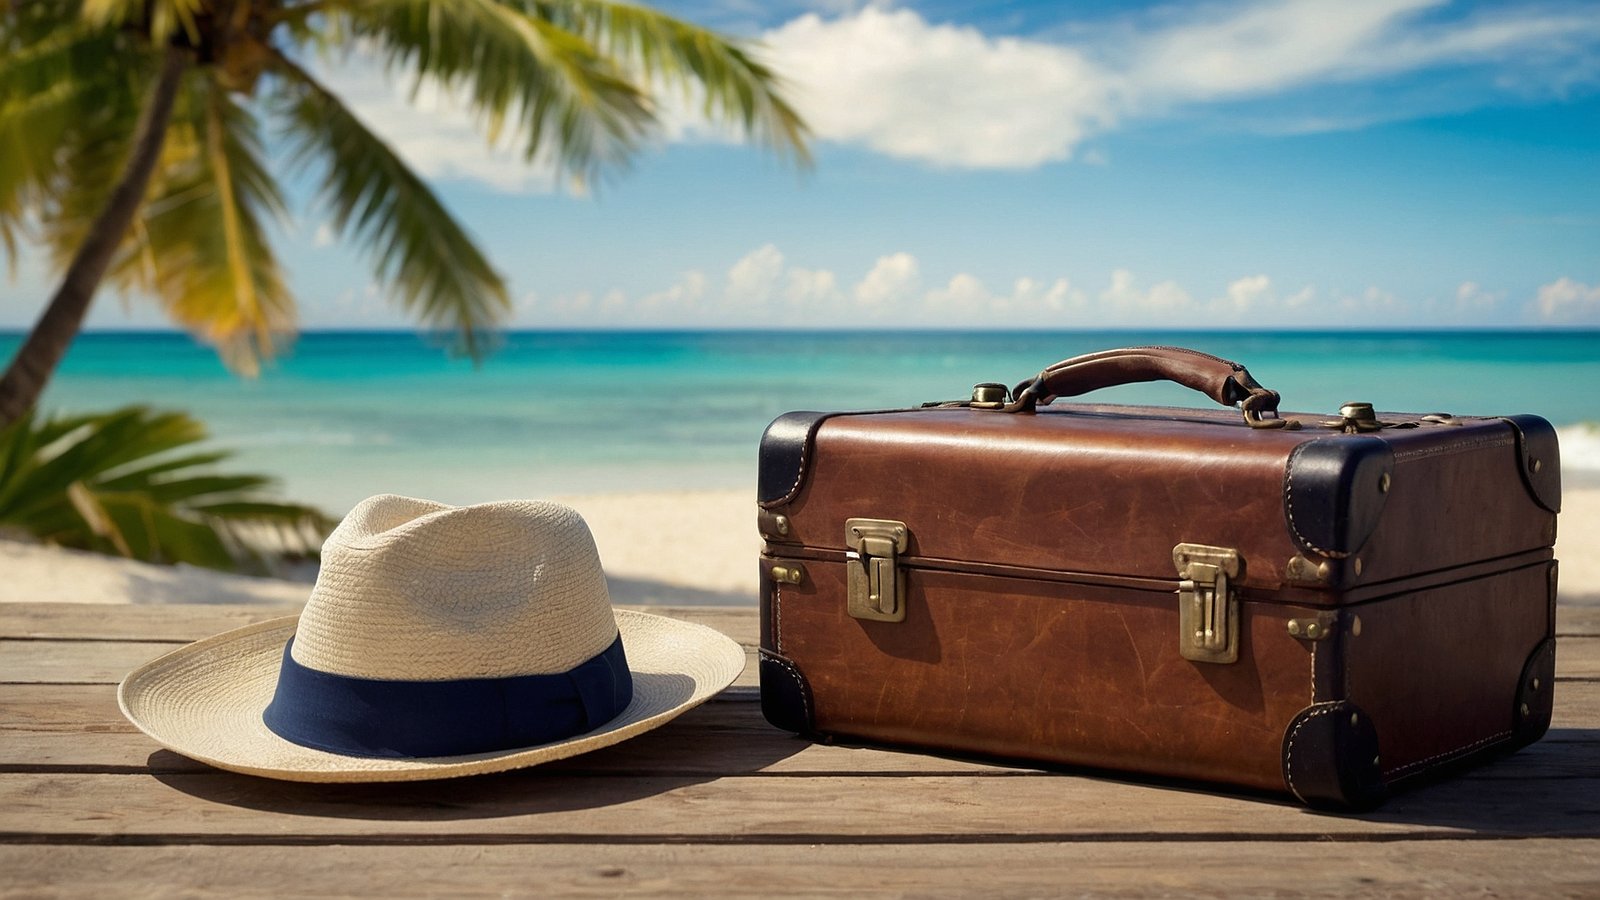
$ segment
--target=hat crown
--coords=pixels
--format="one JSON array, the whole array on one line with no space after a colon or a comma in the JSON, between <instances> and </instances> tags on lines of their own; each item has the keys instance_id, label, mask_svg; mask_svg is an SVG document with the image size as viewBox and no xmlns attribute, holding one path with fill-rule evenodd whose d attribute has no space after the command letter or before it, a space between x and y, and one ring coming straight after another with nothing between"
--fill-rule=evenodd
<instances>
[{"instance_id":1,"label":"hat crown","mask_svg":"<svg viewBox=\"0 0 1600 900\"><path fill-rule=\"evenodd\" d=\"M508 501L458 507L393 495L379 495L357 505L324 543L321 570L298 626L291 654L301 666L333 674L382 680L441 681L565 672L604 650L616 639L617 629L594 541L582 517L564 505L541 501Z\"/></svg>"}]
</instances>

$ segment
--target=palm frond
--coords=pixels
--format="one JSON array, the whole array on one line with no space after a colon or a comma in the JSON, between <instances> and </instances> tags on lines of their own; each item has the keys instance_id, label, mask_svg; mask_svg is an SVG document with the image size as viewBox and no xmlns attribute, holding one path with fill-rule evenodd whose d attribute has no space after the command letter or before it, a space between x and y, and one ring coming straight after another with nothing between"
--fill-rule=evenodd
<instances>
[{"instance_id":1,"label":"palm frond","mask_svg":"<svg viewBox=\"0 0 1600 900\"><path fill-rule=\"evenodd\" d=\"M202 425L186 415L132 407L105 413L39 420L31 413L0 431L0 524L20 529L51 543L156 562L182 562L222 569L261 568L266 560L248 532L275 534L278 550L298 554L312 554L334 522L313 507L275 501L264 493L272 480L260 475L215 473L210 466L227 455L220 451L194 452L206 436Z\"/></svg>"},{"instance_id":2,"label":"palm frond","mask_svg":"<svg viewBox=\"0 0 1600 900\"><path fill-rule=\"evenodd\" d=\"M656 122L646 93L584 36L561 27L549 19L496 0L373 0L349 6L342 13L353 36L376 43L392 70L413 73L418 80L432 80L463 95L472 110L481 117L492 140L507 130L529 160L546 153L549 162L583 180L605 168L624 165Z\"/></svg>"},{"instance_id":3,"label":"palm frond","mask_svg":"<svg viewBox=\"0 0 1600 900\"><path fill-rule=\"evenodd\" d=\"M193 44L199 40L198 18L204 13L205 0L82 0L82 17L92 24L116 27L140 25L146 28L154 44L163 46L181 34Z\"/></svg>"},{"instance_id":4,"label":"palm frond","mask_svg":"<svg viewBox=\"0 0 1600 900\"><path fill-rule=\"evenodd\" d=\"M292 62L282 59L283 103L288 123L286 138L295 148L296 163L315 161L324 168L322 195L331 208L335 229L358 240L372 259L380 281L399 298L405 308L431 329L455 332L464 351L477 357L482 351L483 333L501 322L510 311L509 295L504 281L427 185L378 137L371 132L332 93Z\"/></svg>"},{"instance_id":5,"label":"palm frond","mask_svg":"<svg viewBox=\"0 0 1600 900\"><path fill-rule=\"evenodd\" d=\"M755 49L739 41L646 7L604 0L517 0L528 12L547 16L558 25L584 37L603 55L637 71L646 81L702 97L704 115L711 120L732 120L778 153L808 166L807 129L800 116L782 95L782 84L769 67L755 59Z\"/></svg>"},{"instance_id":6,"label":"palm frond","mask_svg":"<svg viewBox=\"0 0 1600 900\"><path fill-rule=\"evenodd\" d=\"M182 104L170 126L160 171L154 178L133 234L111 275L117 282L144 288L158 297L174 320L214 344L235 369L253 375L261 359L272 355L280 336L294 330L294 305L266 232L264 219L284 217L284 200L266 166L255 117L231 95L200 71L188 78Z\"/></svg>"},{"instance_id":7,"label":"palm frond","mask_svg":"<svg viewBox=\"0 0 1600 900\"><path fill-rule=\"evenodd\" d=\"M83 27L72 17L47 15L53 4L24 4L14 7L0 7L0 135L0 237L12 263L30 217L46 220L61 209L55 201L70 185L77 148L106 138L105 125L117 118L112 111L136 102L128 79L145 71L136 59L130 59L118 34Z\"/></svg>"}]
</instances>

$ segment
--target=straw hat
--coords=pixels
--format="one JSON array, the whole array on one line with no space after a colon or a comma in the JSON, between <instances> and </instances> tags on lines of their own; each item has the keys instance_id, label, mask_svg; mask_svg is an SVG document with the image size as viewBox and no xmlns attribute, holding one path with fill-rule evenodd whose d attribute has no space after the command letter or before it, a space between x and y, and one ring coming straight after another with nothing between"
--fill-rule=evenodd
<instances>
[{"instance_id":1,"label":"straw hat","mask_svg":"<svg viewBox=\"0 0 1600 900\"><path fill-rule=\"evenodd\" d=\"M473 775L533 765L608 746L663 724L727 687L744 668L744 653L737 643L710 628L652 615L612 610L594 542L579 514L549 502L511 501L459 508L386 494L359 504L326 540L320 575L302 614L240 628L178 649L131 672L119 686L118 701L128 719L156 741L179 753L224 769L296 781L398 781Z\"/></svg>"}]
</instances>

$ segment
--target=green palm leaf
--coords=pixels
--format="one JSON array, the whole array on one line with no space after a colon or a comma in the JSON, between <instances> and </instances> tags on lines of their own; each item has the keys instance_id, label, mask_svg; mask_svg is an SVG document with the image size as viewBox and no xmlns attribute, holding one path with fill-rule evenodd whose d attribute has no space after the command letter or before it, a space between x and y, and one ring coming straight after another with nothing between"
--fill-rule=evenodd
<instances>
[{"instance_id":1,"label":"green palm leaf","mask_svg":"<svg viewBox=\"0 0 1600 900\"><path fill-rule=\"evenodd\" d=\"M712 121L731 120L778 152L807 166L811 160L805 143L808 132L800 116L780 94L781 82L768 67L754 59L751 49L737 41L645 7L602 0L561 0L538 3L518 0L527 9L536 10L593 43L602 55L638 72L646 79L689 95L700 94L705 115Z\"/></svg>"},{"instance_id":2,"label":"green palm leaf","mask_svg":"<svg viewBox=\"0 0 1600 900\"><path fill-rule=\"evenodd\" d=\"M218 346L229 363L242 372L255 373L260 358L271 356L280 336L294 330L295 308L265 229L265 221L285 217L284 201L264 161L257 119L230 94L202 75L190 77L165 148L162 175L153 181L144 210L112 277L150 291L161 298L171 318Z\"/></svg>"},{"instance_id":3,"label":"green palm leaf","mask_svg":"<svg viewBox=\"0 0 1600 900\"><path fill-rule=\"evenodd\" d=\"M313 507L277 502L265 494L272 480L262 475L216 473L209 468L228 455L221 451L192 452L206 437L200 424L188 416L133 407L100 414L37 420L31 414L0 431L0 525L26 531L47 542L154 562L180 562L222 569L264 569L268 561L256 545L262 533L274 535L277 547L294 554L312 554L333 522Z\"/></svg>"},{"instance_id":4,"label":"green palm leaf","mask_svg":"<svg viewBox=\"0 0 1600 900\"><path fill-rule=\"evenodd\" d=\"M322 195L332 209L334 227L362 243L384 283L398 295L406 309L431 328L455 332L467 353L478 354L484 332L504 319L510 308L507 287L475 244L424 183L382 140L368 130L335 96L304 71L285 60L281 64L291 77L285 80L283 99L290 128L286 136L296 149L296 161L318 161L324 172Z\"/></svg>"},{"instance_id":5,"label":"green palm leaf","mask_svg":"<svg viewBox=\"0 0 1600 900\"><path fill-rule=\"evenodd\" d=\"M464 95L472 110L481 116L491 140L497 138L509 123L530 160L547 151L553 163L583 179L605 167L622 163L635 151L653 119L645 90L633 83L614 61L601 55L589 40L546 18L494 0L376 0L341 5L352 34L376 43L393 72L412 74L418 83L428 78Z\"/></svg>"},{"instance_id":6,"label":"green palm leaf","mask_svg":"<svg viewBox=\"0 0 1600 900\"><path fill-rule=\"evenodd\" d=\"M314 158L325 168L323 194L342 233L359 243L397 302L429 328L452 331L474 357L484 352L484 332L504 322L510 308L508 286L424 182L331 93L293 61L326 47L375 49L391 71L463 99L492 143L503 137L526 156L581 181L624 167L658 127L657 90L676 90L699 100L709 118L733 123L793 160L807 164L804 126L750 46L642 7L594 0L352 0L0 0L0 241L14 262L20 241L37 234L65 275L39 325L0 379L0 422L11 421L36 403L103 278L130 292L154 295L175 322L215 344L237 369L250 374L296 324L294 302L268 239L267 224L284 213L274 176L266 167L255 112L278 114L296 162Z\"/></svg>"}]
</instances>

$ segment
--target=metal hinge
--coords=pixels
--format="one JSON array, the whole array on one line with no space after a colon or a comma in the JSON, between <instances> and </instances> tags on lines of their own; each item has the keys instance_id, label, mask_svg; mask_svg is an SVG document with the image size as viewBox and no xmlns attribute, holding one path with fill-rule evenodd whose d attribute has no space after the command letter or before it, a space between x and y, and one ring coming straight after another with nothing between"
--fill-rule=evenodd
<instances>
[{"instance_id":1,"label":"metal hinge","mask_svg":"<svg viewBox=\"0 0 1600 900\"><path fill-rule=\"evenodd\" d=\"M853 617L874 621L899 622L905 619L905 586L898 570L898 556L907 549L909 532L905 524L899 521L852 518L846 521L845 543L849 551L847 594L847 611Z\"/></svg>"},{"instance_id":2,"label":"metal hinge","mask_svg":"<svg viewBox=\"0 0 1600 900\"><path fill-rule=\"evenodd\" d=\"M1181 655L1188 660L1216 663L1235 663L1238 657L1240 621L1239 603L1229 581L1239 578L1243 562L1235 549L1192 544L1179 544L1173 548L1173 559L1179 578L1179 642Z\"/></svg>"}]
</instances>

